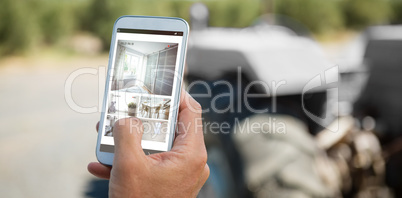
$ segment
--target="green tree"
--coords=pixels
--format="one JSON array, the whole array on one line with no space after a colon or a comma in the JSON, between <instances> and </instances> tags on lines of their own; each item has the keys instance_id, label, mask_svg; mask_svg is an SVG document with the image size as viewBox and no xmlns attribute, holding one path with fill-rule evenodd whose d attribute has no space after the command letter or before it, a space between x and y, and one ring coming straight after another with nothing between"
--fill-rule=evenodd
<instances>
[{"instance_id":1,"label":"green tree","mask_svg":"<svg viewBox=\"0 0 402 198\"><path fill-rule=\"evenodd\" d=\"M346 24L348 27L355 28L363 28L370 25L374 25L388 23L392 15L392 11L390 6L390 2L386 0L342 0L342 6L345 18Z\"/></svg>"},{"instance_id":2,"label":"green tree","mask_svg":"<svg viewBox=\"0 0 402 198\"><path fill-rule=\"evenodd\" d=\"M205 2L209 9L210 13L210 25L220 27L246 27L252 24L257 17L261 15L260 1L252 0L248 1L240 0L223 0L221 1L207 1Z\"/></svg>"},{"instance_id":3,"label":"green tree","mask_svg":"<svg viewBox=\"0 0 402 198\"><path fill-rule=\"evenodd\" d=\"M393 0L389 3L391 3L392 14L391 21L392 23L397 24L401 24L402 22L402 0Z\"/></svg>"},{"instance_id":4,"label":"green tree","mask_svg":"<svg viewBox=\"0 0 402 198\"><path fill-rule=\"evenodd\" d=\"M290 17L304 25L312 32L318 34L342 28L343 26L343 18L337 1L331 0L278 0L275 1L276 7L276 14L285 15Z\"/></svg>"},{"instance_id":5,"label":"green tree","mask_svg":"<svg viewBox=\"0 0 402 198\"><path fill-rule=\"evenodd\" d=\"M30 10L29 5L26 4L25 1L19 0L2 0L0 3L0 20L1 18L0 27L0 55L18 53L20 53L33 46L38 37L39 30L36 24L37 21L35 16L29 16Z\"/></svg>"}]
</instances>

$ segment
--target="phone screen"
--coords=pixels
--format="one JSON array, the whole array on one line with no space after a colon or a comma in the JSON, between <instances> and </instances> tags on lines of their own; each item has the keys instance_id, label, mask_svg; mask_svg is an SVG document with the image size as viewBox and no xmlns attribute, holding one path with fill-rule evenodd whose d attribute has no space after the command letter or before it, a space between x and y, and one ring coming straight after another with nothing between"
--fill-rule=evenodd
<instances>
[{"instance_id":1,"label":"phone screen","mask_svg":"<svg viewBox=\"0 0 402 198\"><path fill-rule=\"evenodd\" d=\"M106 96L106 108L103 123L103 127L100 147L100 151L114 153L113 127L115 122L120 119L130 117L138 117L142 122L144 131L141 144L146 153L151 153L163 151L167 151L169 146L169 141L172 137L175 123L176 115L173 110L178 108L173 102L180 88L176 84L181 82L181 75L178 75L182 46L183 32L146 30L126 29L117 29L114 47L114 51L108 86L108 91Z\"/></svg>"}]
</instances>

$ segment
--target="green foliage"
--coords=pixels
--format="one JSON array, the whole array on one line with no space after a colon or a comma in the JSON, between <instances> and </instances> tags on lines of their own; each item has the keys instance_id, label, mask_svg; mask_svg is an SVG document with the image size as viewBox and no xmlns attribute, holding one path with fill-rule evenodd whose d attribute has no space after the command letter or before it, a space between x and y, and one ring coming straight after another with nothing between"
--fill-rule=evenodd
<instances>
[{"instance_id":1,"label":"green foliage","mask_svg":"<svg viewBox=\"0 0 402 198\"><path fill-rule=\"evenodd\" d=\"M322 33L333 30L341 28L343 25L343 19L342 14L336 1L332 0L278 0L274 2L276 2L276 13L279 14L289 16L303 24L311 31L315 33Z\"/></svg>"},{"instance_id":2,"label":"green foliage","mask_svg":"<svg viewBox=\"0 0 402 198\"><path fill-rule=\"evenodd\" d=\"M73 12L75 3L68 1L48 1L44 0L40 1L30 0L2 0L0 3L0 55L19 53L26 51L38 45L45 44L53 44L73 33L77 22Z\"/></svg>"},{"instance_id":3,"label":"green foliage","mask_svg":"<svg viewBox=\"0 0 402 198\"><path fill-rule=\"evenodd\" d=\"M107 0L92 0L87 9L87 15L83 17L82 29L92 32L99 36L103 42L103 44L110 43L112 30L114 22L119 16L127 14L131 6L127 5L128 1L124 0L116 0L111 1ZM106 49L106 44L105 47Z\"/></svg>"},{"instance_id":4,"label":"green foliage","mask_svg":"<svg viewBox=\"0 0 402 198\"><path fill-rule=\"evenodd\" d=\"M43 37L43 41L50 44L55 43L61 39L67 36L72 34L75 29L75 26L77 22L74 16L73 12L73 8L74 8L72 3L56 1L51 1L45 4L34 5L37 9L42 11L38 14L38 24L41 30L41 34Z\"/></svg>"},{"instance_id":5,"label":"green foliage","mask_svg":"<svg viewBox=\"0 0 402 198\"><path fill-rule=\"evenodd\" d=\"M21 0L2 0L0 3L0 20L1 18L0 27L0 54L10 54L18 52L22 52L32 46L37 38L39 34L38 33L39 30L37 26L35 26L35 16L28 17L26 13L30 12L30 8Z\"/></svg>"},{"instance_id":6,"label":"green foliage","mask_svg":"<svg viewBox=\"0 0 402 198\"><path fill-rule=\"evenodd\" d=\"M133 108L133 109L137 107L137 104L133 102L131 102L128 104L128 108Z\"/></svg>"},{"instance_id":7,"label":"green foliage","mask_svg":"<svg viewBox=\"0 0 402 198\"><path fill-rule=\"evenodd\" d=\"M389 21L391 16L392 12L389 1L385 0L343 0L342 6L344 13L346 25L353 28L362 28L369 25L374 25L383 23Z\"/></svg>"},{"instance_id":8,"label":"green foliage","mask_svg":"<svg viewBox=\"0 0 402 198\"><path fill-rule=\"evenodd\" d=\"M196 1L168 0L59 0L55 1L49 0L0 0L0 55L22 53L37 46L50 45L55 45L79 32L88 32L98 37L102 40L104 50L108 51L114 22L120 15L146 15L180 17L189 21L189 15L190 6ZM402 22L402 0L221 0L215 1L203 0L210 12L210 26L225 27L246 27L252 24L259 16L268 12L288 16L304 25L314 34L320 34L344 28L359 28L392 20L392 22Z\"/></svg>"},{"instance_id":9,"label":"green foliage","mask_svg":"<svg viewBox=\"0 0 402 198\"><path fill-rule=\"evenodd\" d=\"M261 15L260 5L260 1L252 0L248 1L240 0L223 0L219 1L204 1L209 9L210 13L210 25L220 27L246 27L252 24L257 17Z\"/></svg>"},{"instance_id":10,"label":"green foliage","mask_svg":"<svg viewBox=\"0 0 402 198\"><path fill-rule=\"evenodd\" d=\"M115 20L119 17L123 15L136 15L171 16L178 17L187 18L189 7L192 5L188 2L176 1L167 1L145 0L112 0L114 1L106 0L92 0L88 7L88 14L83 17L82 29L87 30L94 33L100 37L104 46L105 51L109 46L111 40L112 30Z\"/></svg>"},{"instance_id":11,"label":"green foliage","mask_svg":"<svg viewBox=\"0 0 402 198\"><path fill-rule=\"evenodd\" d=\"M395 24L401 24L402 22L402 0L393 0L391 1L391 5L392 13L391 22Z\"/></svg>"}]
</instances>

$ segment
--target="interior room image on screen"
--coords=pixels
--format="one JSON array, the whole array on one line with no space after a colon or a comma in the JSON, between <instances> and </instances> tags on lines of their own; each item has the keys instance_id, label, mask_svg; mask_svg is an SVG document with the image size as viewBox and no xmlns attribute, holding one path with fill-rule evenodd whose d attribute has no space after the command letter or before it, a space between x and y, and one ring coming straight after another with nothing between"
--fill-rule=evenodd
<instances>
[{"instance_id":1,"label":"interior room image on screen","mask_svg":"<svg viewBox=\"0 0 402 198\"><path fill-rule=\"evenodd\" d=\"M155 95L151 95L145 96L135 95L131 93L114 91L109 94L109 106L107 111L108 115L113 115L122 117L126 117L130 116L134 117L150 119L167 120L169 119L171 101L170 97L163 97Z\"/></svg>"},{"instance_id":2,"label":"interior room image on screen","mask_svg":"<svg viewBox=\"0 0 402 198\"><path fill-rule=\"evenodd\" d=\"M175 68L177 56L178 44L174 43L148 42L124 40L118 40L115 59L111 90L115 90L132 93L151 94L171 96L175 73Z\"/></svg>"},{"instance_id":3,"label":"interior room image on screen","mask_svg":"<svg viewBox=\"0 0 402 198\"><path fill-rule=\"evenodd\" d=\"M142 140L161 142L166 142L166 136L168 132L167 129L167 122L165 121L149 120L142 120L143 129L143 133ZM113 137L113 131L114 123L119 119L124 118L114 115L108 115L106 116L105 127L105 136Z\"/></svg>"}]
</instances>

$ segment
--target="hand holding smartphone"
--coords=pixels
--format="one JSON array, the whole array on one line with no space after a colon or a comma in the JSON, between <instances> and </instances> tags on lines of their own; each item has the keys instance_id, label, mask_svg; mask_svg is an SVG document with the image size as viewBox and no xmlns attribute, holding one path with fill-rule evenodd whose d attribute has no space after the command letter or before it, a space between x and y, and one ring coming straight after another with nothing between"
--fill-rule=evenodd
<instances>
[{"instance_id":1,"label":"hand holding smartphone","mask_svg":"<svg viewBox=\"0 0 402 198\"><path fill-rule=\"evenodd\" d=\"M181 94L177 134L172 149L168 152L162 152L147 156L143 151L141 145L142 133L141 129L142 123L138 118L130 117L118 120L114 129L115 151L113 167L108 166L95 162L88 164L88 171L99 178L110 179L109 186L109 197L196 197L201 188L208 178L209 174L209 168L206 163L207 159L207 154L204 142L201 115L201 106L184 90Z\"/></svg>"},{"instance_id":2,"label":"hand holding smartphone","mask_svg":"<svg viewBox=\"0 0 402 198\"><path fill-rule=\"evenodd\" d=\"M100 163L107 165L112 165L114 157L114 143L113 132L116 121L131 117L135 117L142 121L143 132L141 145L145 154L150 154L168 151L172 148L176 126L185 58L188 35L188 25L183 19L162 17L132 16L122 16L115 22L109 56L108 72L103 105L98 135L96 154Z\"/></svg>"}]
</instances>

